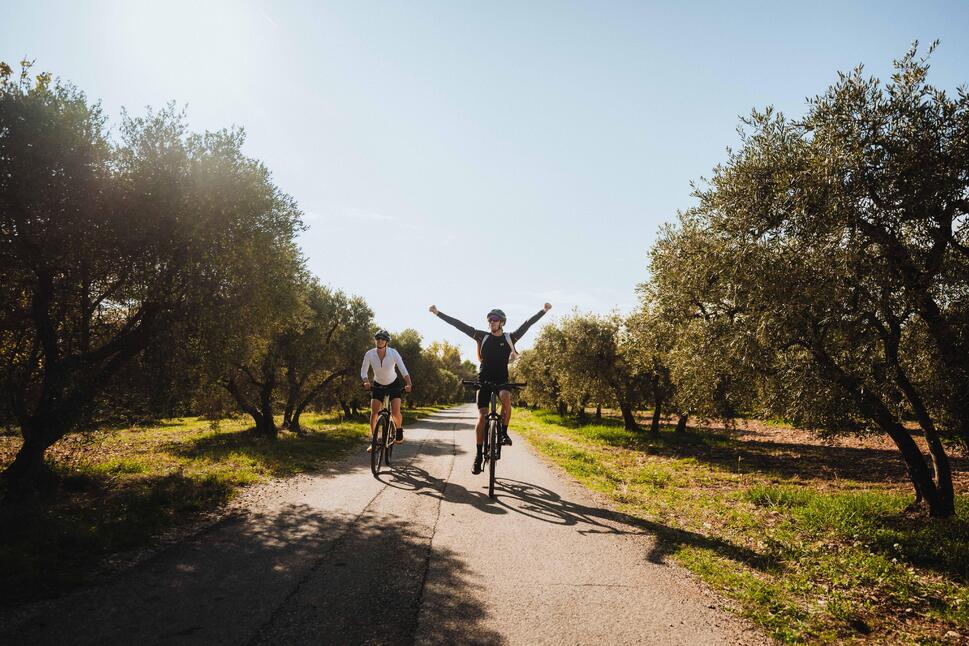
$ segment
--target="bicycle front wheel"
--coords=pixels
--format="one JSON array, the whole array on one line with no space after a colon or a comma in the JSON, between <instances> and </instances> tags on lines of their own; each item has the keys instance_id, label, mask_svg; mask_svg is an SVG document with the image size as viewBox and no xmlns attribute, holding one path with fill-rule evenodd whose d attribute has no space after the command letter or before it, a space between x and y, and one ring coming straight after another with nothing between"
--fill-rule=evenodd
<instances>
[{"instance_id":1,"label":"bicycle front wheel","mask_svg":"<svg viewBox=\"0 0 969 646\"><path fill-rule=\"evenodd\" d=\"M371 466L372 474L376 477L380 471L380 465L386 449L387 419L384 417L379 417L372 436L371 449Z\"/></svg>"},{"instance_id":2,"label":"bicycle front wheel","mask_svg":"<svg viewBox=\"0 0 969 646\"><path fill-rule=\"evenodd\" d=\"M500 440L498 436L498 423L495 419L490 421L488 432L489 481L488 494L490 498L494 498L494 489L496 474L495 474L497 458L498 444Z\"/></svg>"},{"instance_id":3,"label":"bicycle front wheel","mask_svg":"<svg viewBox=\"0 0 969 646\"><path fill-rule=\"evenodd\" d=\"M386 450L384 456L384 464L389 467L391 464L390 460L396 440L396 426L392 420L388 420L388 432L385 441Z\"/></svg>"}]
</instances>

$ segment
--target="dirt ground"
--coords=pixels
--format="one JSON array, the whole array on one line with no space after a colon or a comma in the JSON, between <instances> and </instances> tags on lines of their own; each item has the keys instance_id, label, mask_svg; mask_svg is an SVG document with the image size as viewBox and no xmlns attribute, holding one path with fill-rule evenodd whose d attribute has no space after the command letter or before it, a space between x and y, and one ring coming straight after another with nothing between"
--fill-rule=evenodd
<instances>
[{"instance_id":1,"label":"dirt ground","mask_svg":"<svg viewBox=\"0 0 969 646\"><path fill-rule=\"evenodd\" d=\"M799 458L799 471L815 471L834 477L870 482L882 482L908 489L909 482L901 456L893 441L884 435L850 436L823 438L811 431L753 420L741 419L730 429L725 429L721 423L708 425L743 442L750 450L746 452L750 459L771 462L773 458ZM950 448L948 452L952 467L955 494L969 494L969 457L962 451ZM914 438L927 456L928 450L922 436L913 433ZM814 468L809 468L805 461L813 462Z\"/></svg>"}]
</instances>

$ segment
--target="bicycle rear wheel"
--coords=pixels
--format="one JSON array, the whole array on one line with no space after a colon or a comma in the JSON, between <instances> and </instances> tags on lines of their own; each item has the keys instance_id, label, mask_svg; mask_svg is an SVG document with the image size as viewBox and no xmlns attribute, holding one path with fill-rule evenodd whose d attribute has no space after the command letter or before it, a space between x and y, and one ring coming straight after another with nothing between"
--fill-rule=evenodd
<instances>
[{"instance_id":1,"label":"bicycle rear wheel","mask_svg":"<svg viewBox=\"0 0 969 646\"><path fill-rule=\"evenodd\" d=\"M495 474L497 458L498 444L500 440L498 436L498 423L494 420L489 421L488 436L488 444L489 480L488 494L490 498L494 498L494 489L496 474Z\"/></svg>"}]
</instances>

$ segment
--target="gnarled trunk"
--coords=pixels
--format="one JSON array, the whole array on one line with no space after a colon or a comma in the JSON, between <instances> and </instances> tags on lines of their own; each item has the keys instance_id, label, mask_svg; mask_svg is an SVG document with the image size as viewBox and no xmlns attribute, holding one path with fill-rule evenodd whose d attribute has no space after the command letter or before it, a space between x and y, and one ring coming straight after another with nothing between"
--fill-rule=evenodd
<instances>
[{"instance_id":1,"label":"gnarled trunk","mask_svg":"<svg viewBox=\"0 0 969 646\"><path fill-rule=\"evenodd\" d=\"M259 403L252 403L241 389L234 376L227 379L223 385L234 398L241 411L251 416L254 420L256 434L275 439L278 434L273 417L272 405L273 381L269 380L257 384L259 389ZM249 380L254 381L251 376Z\"/></svg>"},{"instance_id":2,"label":"gnarled trunk","mask_svg":"<svg viewBox=\"0 0 969 646\"><path fill-rule=\"evenodd\" d=\"M306 402L303 403L303 404L296 406L293 412L289 429L291 431L298 434L303 434L305 433L300 424L300 417L305 408Z\"/></svg>"},{"instance_id":3,"label":"gnarled trunk","mask_svg":"<svg viewBox=\"0 0 969 646\"><path fill-rule=\"evenodd\" d=\"M902 455L910 479L916 491L916 504L923 502L928 505L930 515L934 517L950 517L954 512L951 476L939 482L933 481L933 474L917 444L906 429L899 423L886 405L869 390L864 389L860 381L837 365L822 348L813 348L815 356L824 371L853 397L859 408L885 431L896 445ZM948 459L941 461L943 467L948 469ZM944 458L944 450L939 455Z\"/></svg>"},{"instance_id":4,"label":"gnarled trunk","mask_svg":"<svg viewBox=\"0 0 969 646\"><path fill-rule=\"evenodd\" d=\"M44 429L34 429L27 437L11 464L2 473L2 478L6 483L9 493L20 494L38 489L50 473L49 469L45 461L45 453L48 448L57 441L56 432L44 432Z\"/></svg>"},{"instance_id":5,"label":"gnarled trunk","mask_svg":"<svg viewBox=\"0 0 969 646\"><path fill-rule=\"evenodd\" d=\"M260 413L256 420L256 433L274 439L278 437L278 431L273 416L273 403L272 399L274 387L274 380L268 378L260 389Z\"/></svg>"},{"instance_id":6,"label":"gnarled trunk","mask_svg":"<svg viewBox=\"0 0 969 646\"><path fill-rule=\"evenodd\" d=\"M622 416L625 430L636 431L640 430L635 418L631 405L626 402L620 402L620 409Z\"/></svg>"},{"instance_id":7,"label":"gnarled trunk","mask_svg":"<svg viewBox=\"0 0 969 646\"><path fill-rule=\"evenodd\" d=\"M680 414L676 425L675 432L679 433L683 433L686 431L688 416L688 414Z\"/></svg>"},{"instance_id":8,"label":"gnarled trunk","mask_svg":"<svg viewBox=\"0 0 969 646\"><path fill-rule=\"evenodd\" d=\"M662 404L662 400L656 399L650 427L650 433L657 434L660 432L660 427Z\"/></svg>"}]
</instances>

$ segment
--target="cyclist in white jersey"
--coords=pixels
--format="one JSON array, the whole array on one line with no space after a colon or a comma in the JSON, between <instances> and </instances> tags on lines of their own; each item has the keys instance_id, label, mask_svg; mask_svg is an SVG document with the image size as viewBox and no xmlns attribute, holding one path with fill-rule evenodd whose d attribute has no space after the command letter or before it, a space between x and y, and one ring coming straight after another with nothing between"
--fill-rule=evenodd
<instances>
[{"instance_id":1,"label":"cyclist in white jersey","mask_svg":"<svg viewBox=\"0 0 969 646\"><path fill-rule=\"evenodd\" d=\"M403 422L401 412L401 391L412 392L412 382L401 355L394 349L389 347L390 335L386 330L379 330L374 337L376 347L365 352L360 374L364 389L371 390L371 434L375 427L385 394L390 393L391 399L391 414L397 429L396 442L403 443ZM369 379L371 369L374 377L372 384Z\"/></svg>"}]
</instances>

